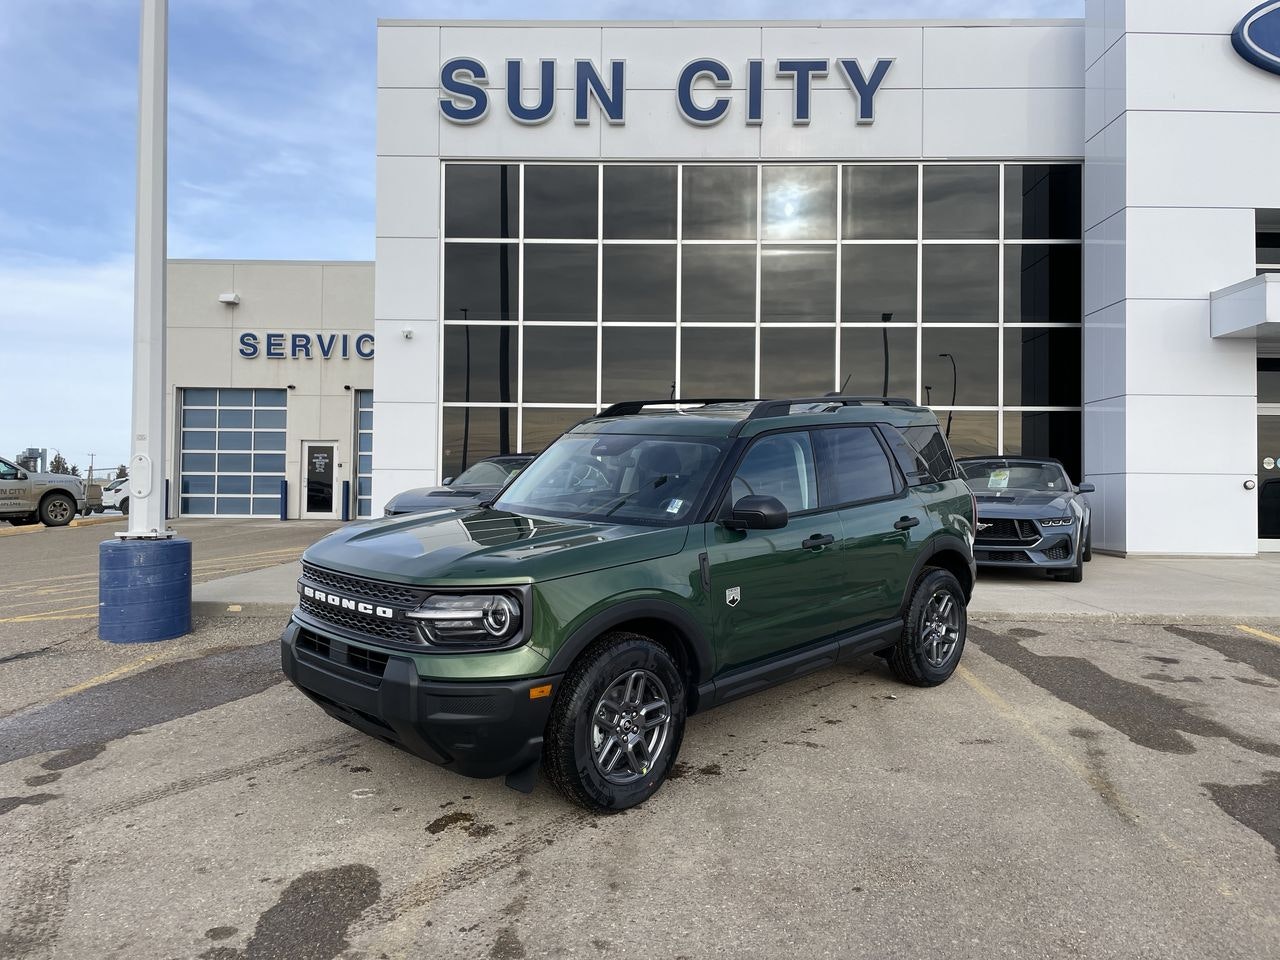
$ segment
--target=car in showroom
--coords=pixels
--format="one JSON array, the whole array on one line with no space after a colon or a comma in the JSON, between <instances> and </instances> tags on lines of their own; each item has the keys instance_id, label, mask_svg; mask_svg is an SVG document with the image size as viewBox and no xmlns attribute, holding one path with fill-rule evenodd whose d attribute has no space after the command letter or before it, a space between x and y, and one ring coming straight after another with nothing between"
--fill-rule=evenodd
<instances>
[{"instance_id":1,"label":"car in showroom","mask_svg":"<svg viewBox=\"0 0 1280 960\"><path fill-rule=\"evenodd\" d=\"M953 674L964 648L975 569L971 550L975 506L932 412L904 400L837 398L757 401L675 400L620 403L570 429L512 481L489 506L391 517L337 531L305 551L297 606L280 639L284 674L331 717L456 772L531 791L540 767L564 796L592 810L614 811L640 804L658 789L676 761L688 715L861 655L880 654L900 681L920 687L938 686Z\"/></svg>"},{"instance_id":2,"label":"car in showroom","mask_svg":"<svg viewBox=\"0 0 1280 960\"><path fill-rule=\"evenodd\" d=\"M536 458L534 454L518 454L491 457L480 460L463 470L457 477L445 479L442 486L410 489L395 495L385 505L384 516L394 516L445 508L457 508L477 504L493 497L515 476Z\"/></svg>"},{"instance_id":3,"label":"car in showroom","mask_svg":"<svg viewBox=\"0 0 1280 960\"><path fill-rule=\"evenodd\" d=\"M998 567L1045 571L1059 579L1077 583L1083 580L1083 565L1092 559L1090 506L1084 495L1094 492L1093 484L1073 484L1061 462L1041 457L964 457L956 461L977 503L977 532L973 551L979 567Z\"/></svg>"},{"instance_id":4,"label":"car in showroom","mask_svg":"<svg viewBox=\"0 0 1280 960\"><path fill-rule=\"evenodd\" d=\"M23 526L41 523L49 527L66 526L79 514L86 511L88 503L84 481L76 476L30 470L0 457L0 520L6 520L13 526Z\"/></svg>"}]
</instances>

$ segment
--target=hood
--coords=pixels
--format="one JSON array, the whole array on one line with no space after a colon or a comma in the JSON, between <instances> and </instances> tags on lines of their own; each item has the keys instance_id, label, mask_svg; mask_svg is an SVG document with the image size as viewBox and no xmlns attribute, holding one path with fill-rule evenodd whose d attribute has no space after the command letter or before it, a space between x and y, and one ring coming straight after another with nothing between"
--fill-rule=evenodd
<instances>
[{"instance_id":1,"label":"hood","mask_svg":"<svg viewBox=\"0 0 1280 960\"><path fill-rule=\"evenodd\" d=\"M303 554L303 560L335 571L393 581L420 584L523 582L555 579L595 570L656 559L681 551L687 538L688 527L655 528L527 516L489 509L465 511L450 509L421 514L404 515L348 526L314 544Z\"/></svg>"},{"instance_id":2,"label":"hood","mask_svg":"<svg viewBox=\"0 0 1280 960\"><path fill-rule=\"evenodd\" d=\"M30 479L39 483L66 485L75 485L83 483L83 478L73 476L69 474L47 473L31 473Z\"/></svg>"},{"instance_id":3,"label":"hood","mask_svg":"<svg viewBox=\"0 0 1280 960\"><path fill-rule=\"evenodd\" d=\"M984 517L1018 517L1033 518L1066 516L1070 511L1070 504L1073 494L1066 491L1056 493L1042 491L1011 489L998 494L987 492L975 495L979 516Z\"/></svg>"},{"instance_id":4,"label":"hood","mask_svg":"<svg viewBox=\"0 0 1280 960\"><path fill-rule=\"evenodd\" d=\"M460 486L450 487L443 486L410 489L394 496L390 505L399 510L435 504L446 505L458 505L455 501L477 501L492 496L500 488L492 486Z\"/></svg>"}]
</instances>

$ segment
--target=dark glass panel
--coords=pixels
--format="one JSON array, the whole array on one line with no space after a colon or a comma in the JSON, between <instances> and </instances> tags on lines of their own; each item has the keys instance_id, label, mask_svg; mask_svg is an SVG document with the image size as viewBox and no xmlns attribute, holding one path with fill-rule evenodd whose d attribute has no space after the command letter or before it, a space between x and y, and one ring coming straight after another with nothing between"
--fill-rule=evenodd
<instances>
[{"instance_id":1,"label":"dark glass panel","mask_svg":"<svg viewBox=\"0 0 1280 960\"><path fill-rule=\"evenodd\" d=\"M242 475L222 475L217 478L217 494L247 494L251 492L251 477ZM208 492L206 491L191 491L195 492Z\"/></svg>"},{"instance_id":2,"label":"dark glass panel","mask_svg":"<svg viewBox=\"0 0 1280 960\"><path fill-rule=\"evenodd\" d=\"M842 393L851 396L888 396L905 398L914 401L916 397L916 374L917 330L913 324L903 329L883 328L858 328L844 327L841 331L841 361L840 380ZM888 383L886 392L885 381L886 355L888 363Z\"/></svg>"},{"instance_id":3,"label":"dark glass panel","mask_svg":"<svg viewBox=\"0 0 1280 960\"><path fill-rule=\"evenodd\" d=\"M357 430L366 431L372 430L373 414L371 409L361 409L357 411Z\"/></svg>"},{"instance_id":4,"label":"dark glass panel","mask_svg":"<svg viewBox=\"0 0 1280 960\"><path fill-rule=\"evenodd\" d=\"M444 401L477 402L514 402L516 398L517 339L518 334L516 326L445 325L444 330L443 361Z\"/></svg>"},{"instance_id":5,"label":"dark glass panel","mask_svg":"<svg viewBox=\"0 0 1280 960\"><path fill-rule=\"evenodd\" d=\"M858 245L842 246L841 301L841 315L844 322L883 322L888 314L891 322L914 323L916 319L917 279L917 247L909 245Z\"/></svg>"},{"instance_id":6,"label":"dark glass panel","mask_svg":"<svg viewBox=\"0 0 1280 960\"><path fill-rule=\"evenodd\" d=\"M248 409L220 409L218 413L218 426L222 428L252 428L253 411Z\"/></svg>"},{"instance_id":7,"label":"dark glass panel","mask_svg":"<svg viewBox=\"0 0 1280 960\"><path fill-rule=\"evenodd\" d=\"M832 359L835 347L835 327L828 329L762 329L761 334L761 396L779 398L813 396L820 396L835 389Z\"/></svg>"},{"instance_id":8,"label":"dark glass panel","mask_svg":"<svg viewBox=\"0 0 1280 960\"><path fill-rule=\"evenodd\" d=\"M1081 266L1081 246L1011 245L1005 247L1005 323L1079 323L1082 319Z\"/></svg>"},{"instance_id":9,"label":"dark glass panel","mask_svg":"<svg viewBox=\"0 0 1280 960\"><path fill-rule=\"evenodd\" d=\"M603 402L608 403L631 399L656 399L670 397L675 381L676 328L624 328L606 328L603 332L601 389Z\"/></svg>"},{"instance_id":10,"label":"dark glass panel","mask_svg":"<svg viewBox=\"0 0 1280 960\"><path fill-rule=\"evenodd\" d=\"M286 412L282 410L269 409L265 410L259 409L254 412L254 425L258 428L284 429L286 425Z\"/></svg>"},{"instance_id":11,"label":"dark glass panel","mask_svg":"<svg viewBox=\"0 0 1280 960\"><path fill-rule=\"evenodd\" d=\"M286 447L286 434L282 431L259 431L253 434L253 450L258 451L283 451Z\"/></svg>"},{"instance_id":12,"label":"dark glass panel","mask_svg":"<svg viewBox=\"0 0 1280 960\"><path fill-rule=\"evenodd\" d=\"M1258 209L1256 213L1256 264L1276 265L1280 263L1280 209Z\"/></svg>"},{"instance_id":13,"label":"dark glass panel","mask_svg":"<svg viewBox=\"0 0 1280 960\"><path fill-rule=\"evenodd\" d=\"M264 476L256 476L252 478L252 493L256 495L261 494L278 495L280 481L278 477Z\"/></svg>"},{"instance_id":14,"label":"dark glass panel","mask_svg":"<svg viewBox=\"0 0 1280 960\"><path fill-rule=\"evenodd\" d=\"M845 167L843 173L842 238L847 239L916 239L918 231L918 168L913 165L860 165Z\"/></svg>"},{"instance_id":15,"label":"dark glass panel","mask_svg":"<svg viewBox=\"0 0 1280 960\"><path fill-rule=\"evenodd\" d=\"M527 243L525 247L524 280L524 320L529 321L595 321L597 317L597 245Z\"/></svg>"},{"instance_id":16,"label":"dark glass panel","mask_svg":"<svg viewBox=\"0 0 1280 960\"><path fill-rule=\"evenodd\" d=\"M923 173L923 218L925 239L953 240L958 239L997 239L999 212L999 167L992 165L925 165Z\"/></svg>"},{"instance_id":17,"label":"dark glass panel","mask_svg":"<svg viewBox=\"0 0 1280 960\"><path fill-rule=\"evenodd\" d=\"M998 331L994 329L964 328L927 328L923 329L922 356L922 381L931 388L932 406L995 406L998 401ZM949 354L954 360L954 372L951 359L940 354Z\"/></svg>"},{"instance_id":18,"label":"dark glass panel","mask_svg":"<svg viewBox=\"0 0 1280 960\"><path fill-rule=\"evenodd\" d=\"M185 406L217 406L217 390L211 389L185 388L183 392L183 401Z\"/></svg>"},{"instance_id":19,"label":"dark glass panel","mask_svg":"<svg viewBox=\"0 0 1280 960\"><path fill-rule=\"evenodd\" d=\"M281 454L253 454L253 468L255 472L283 473L285 469L285 456Z\"/></svg>"},{"instance_id":20,"label":"dark glass panel","mask_svg":"<svg viewBox=\"0 0 1280 960\"><path fill-rule=\"evenodd\" d=\"M997 322L999 309L998 245L932 245L924 247L922 298L923 319L925 323Z\"/></svg>"},{"instance_id":21,"label":"dark glass panel","mask_svg":"<svg viewBox=\"0 0 1280 960\"><path fill-rule=\"evenodd\" d=\"M529 326L524 328L524 371L523 402L562 403L578 402L596 403L596 359L597 329L593 327L545 327Z\"/></svg>"},{"instance_id":22,"label":"dark glass panel","mask_svg":"<svg viewBox=\"0 0 1280 960\"><path fill-rule=\"evenodd\" d=\"M593 411L585 409L541 408L525 407L523 411L523 433L522 452L531 453L539 453L561 436L565 431L585 419L593 415Z\"/></svg>"},{"instance_id":23,"label":"dark glass panel","mask_svg":"<svg viewBox=\"0 0 1280 960\"><path fill-rule=\"evenodd\" d=\"M283 408L287 405L287 391L283 389L256 389L254 393L254 405L258 407Z\"/></svg>"},{"instance_id":24,"label":"dark glass panel","mask_svg":"<svg viewBox=\"0 0 1280 960\"><path fill-rule=\"evenodd\" d=\"M1005 239L1080 239L1082 235L1082 199L1081 168L1077 165L1010 165L1005 167Z\"/></svg>"},{"instance_id":25,"label":"dark glass panel","mask_svg":"<svg viewBox=\"0 0 1280 960\"><path fill-rule=\"evenodd\" d=\"M755 322L756 248L748 245L687 245L682 248L682 322Z\"/></svg>"},{"instance_id":26,"label":"dark glass panel","mask_svg":"<svg viewBox=\"0 0 1280 960\"><path fill-rule=\"evenodd\" d=\"M181 470L186 471L213 471L215 467L215 455L211 453L183 453L181 457Z\"/></svg>"},{"instance_id":27,"label":"dark glass panel","mask_svg":"<svg viewBox=\"0 0 1280 960\"><path fill-rule=\"evenodd\" d=\"M184 409L182 415L182 426L188 428L215 428L216 424L218 411L213 409Z\"/></svg>"},{"instance_id":28,"label":"dark glass panel","mask_svg":"<svg viewBox=\"0 0 1280 960\"><path fill-rule=\"evenodd\" d=\"M1005 406L1078 406L1081 401L1081 334L1079 328L1007 328L1004 332L1005 341L1004 348Z\"/></svg>"},{"instance_id":29,"label":"dark glass panel","mask_svg":"<svg viewBox=\"0 0 1280 960\"><path fill-rule=\"evenodd\" d=\"M442 478L455 477L466 467L486 457L514 452L516 435L517 413L516 408L468 408L446 407L443 414L442 451Z\"/></svg>"},{"instance_id":30,"label":"dark glass panel","mask_svg":"<svg viewBox=\"0 0 1280 960\"><path fill-rule=\"evenodd\" d=\"M250 499L246 497L222 497L217 500L216 511L217 515L237 515L241 516L250 514Z\"/></svg>"},{"instance_id":31,"label":"dark glass panel","mask_svg":"<svg viewBox=\"0 0 1280 960\"><path fill-rule=\"evenodd\" d=\"M279 496L273 497L254 497L252 501L252 513L256 516L279 516Z\"/></svg>"},{"instance_id":32,"label":"dark glass panel","mask_svg":"<svg viewBox=\"0 0 1280 960\"><path fill-rule=\"evenodd\" d=\"M1258 358L1257 386L1258 404L1280 404L1280 358Z\"/></svg>"},{"instance_id":33,"label":"dark glass panel","mask_svg":"<svg viewBox=\"0 0 1280 960\"><path fill-rule=\"evenodd\" d=\"M515 321L518 285L518 247L514 244L467 244L445 243L444 297L444 320L499 321Z\"/></svg>"},{"instance_id":34,"label":"dark glass panel","mask_svg":"<svg viewBox=\"0 0 1280 960\"><path fill-rule=\"evenodd\" d=\"M718 329L681 327L681 379L680 394L685 398L749 398L754 396L755 330L750 328L728 328Z\"/></svg>"},{"instance_id":35,"label":"dark glass panel","mask_svg":"<svg viewBox=\"0 0 1280 960\"><path fill-rule=\"evenodd\" d=\"M215 477L211 475L195 475L185 474L181 477L180 490L181 494L211 494L215 492Z\"/></svg>"},{"instance_id":36,"label":"dark glass panel","mask_svg":"<svg viewBox=\"0 0 1280 960\"><path fill-rule=\"evenodd\" d=\"M525 238L570 239L595 239L598 235L598 171L595 165L526 166L524 233Z\"/></svg>"},{"instance_id":37,"label":"dark glass panel","mask_svg":"<svg viewBox=\"0 0 1280 960\"><path fill-rule=\"evenodd\" d=\"M222 406L235 406L244 407L253 405L253 389L219 389L218 394L218 403Z\"/></svg>"},{"instance_id":38,"label":"dark glass panel","mask_svg":"<svg viewBox=\"0 0 1280 960\"><path fill-rule=\"evenodd\" d=\"M365 432L361 432L358 437L358 452L363 453L372 453L372 434Z\"/></svg>"},{"instance_id":39,"label":"dark glass panel","mask_svg":"<svg viewBox=\"0 0 1280 960\"><path fill-rule=\"evenodd\" d=\"M831 246L778 246L762 248L761 275L761 317L764 322L820 322L835 321L835 248Z\"/></svg>"},{"instance_id":40,"label":"dark glass panel","mask_svg":"<svg viewBox=\"0 0 1280 960\"><path fill-rule=\"evenodd\" d=\"M519 219L519 167L515 165L483 164L447 164L445 170L445 236L450 237L509 239L518 237Z\"/></svg>"},{"instance_id":41,"label":"dark glass panel","mask_svg":"<svg viewBox=\"0 0 1280 960\"><path fill-rule=\"evenodd\" d=\"M833 507L846 504L892 496L898 489L894 471L886 454L871 427L849 427L813 431L821 470L826 482L823 497L824 506Z\"/></svg>"},{"instance_id":42,"label":"dark glass panel","mask_svg":"<svg viewBox=\"0 0 1280 960\"><path fill-rule=\"evenodd\" d=\"M603 318L605 322L674 322L676 293L676 245L607 245L603 251Z\"/></svg>"},{"instance_id":43,"label":"dark glass panel","mask_svg":"<svg viewBox=\"0 0 1280 960\"><path fill-rule=\"evenodd\" d=\"M834 239L836 235L836 197L837 169L832 166L800 166L766 165L763 169L763 240L811 240Z\"/></svg>"},{"instance_id":44,"label":"dark glass panel","mask_svg":"<svg viewBox=\"0 0 1280 960\"><path fill-rule=\"evenodd\" d=\"M252 449L253 435L251 431L223 431L218 434L217 445L217 450L229 450L236 451Z\"/></svg>"},{"instance_id":45,"label":"dark glass panel","mask_svg":"<svg viewBox=\"0 0 1280 960\"><path fill-rule=\"evenodd\" d=\"M1073 482L1078 484L1082 478L1081 450L1082 446L1081 414L1077 412L1052 412L1030 413L1006 412L1004 416L1004 452L1009 455L1017 455L1054 458L1060 460Z\"/></svg>"},{"instance_id":46,"label":"dark glass panel","mask_svg":"<svg viewBox=\"0 0 1280 960\"><path fill-rule=\"evenodd\" d=\"M993 412L958 412L938 411L938 418L955 457L990 455L997 453L997 414Z\"/></svg>"},{"instance_id":47,"label":"dark glass panel","mask_svg":"<svg viewBox=\"0 0 1280 960\"><path fill-rule=\"evenodd\" d=\"M183 430L181 439L182 449L187 450L215 450L216 436L214 431L197 431Z\"/></svg>"},{"instance_id":48,"label":"dark glass panel","mask_svg":"<svg viewBox=\"0 0 1280 960\"><path fill-rule=\"evenodd\" d=\"M180 510L185 515L212 515L214 511L214 497L182 497Z\"/></svg>"},{"instance_id":49,"label":"dark glass panel","mask_svg":"<svg viewBox=\"0 0 1280 960\"><path fill-rule=\"evenodd\" d=\"M677 211L676 192L677 175L675 166L653 166L605 165L604 173L603 229L605 239L675 239Z\"/></svg>"},{"instance_id":50,"label":"dark glass panel","mask_svg":"<svg viewBox=\"0 0 1280 960\"><path fill-rule=\"evenodd\" d=\"M686 166L683 171L682 235L684 239L728 240L755 239L757 214L757 167L745 165L720 165L716 166Z\"/></svg>"},{"instance_id":51,"label":"dark glass panel","mask_svg":"<svg viewBox=\"0 0 1280 960\"><path fill-rule=\"evenodd\" d=\"M249 473L252 469L252 455L248 453L222 453L217 455L217 470L221 473Z\"/></svg>"}]
</instances>

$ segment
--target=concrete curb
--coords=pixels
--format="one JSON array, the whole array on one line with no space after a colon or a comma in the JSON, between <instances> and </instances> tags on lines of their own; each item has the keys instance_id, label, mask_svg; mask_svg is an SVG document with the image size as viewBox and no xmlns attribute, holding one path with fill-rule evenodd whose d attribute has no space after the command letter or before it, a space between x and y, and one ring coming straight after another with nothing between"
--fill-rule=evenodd
<instances>
[{"instance_id":1,"label":"concrete curb","mask_svg":"<svg viewBox=\"0 0 1280 960\"><path fill-rule=\"evenodd\" d=\"M104 516L78 517L66 525L71 528L92 526L128 520L122 515ZM0 529L0 537L30 534L49 529L39 522L28 526L16 527L11 526L6 529Z\"/></svg>"},{"instance_id":2,"label":"concrete curb","mask_svg":"<svg viewBox=\"0 0 1280 960\"><path fill-rule=\"evenodd\" d=\"M1175 625L1190 624L1234 626L1243 623L1274 622L1274 616L1270 614L1261 615L1239 614L1230 616L1209 614L1184 614L1174 615L1166 613L1155 614L1133 613L1118 614L1084 612L1080 613L1054 613L1038 614L1023 612L993 611L971 612L968 621L973 624L994 623L1077 623L1155 625Z\"/></svg>"},{"instance_id":3,"label":"concrete curb","mask_svg":"<svg viewBox=\"0 0 1280 960\"><path fill-rule=\"evenodd\" d=\"M295 607L293 603L268 603L258 602L237 604L218 601L194 601L192 607L193 618L202 618L278 619L282 627L291 615Z\"/></svg>"}]
</instances>

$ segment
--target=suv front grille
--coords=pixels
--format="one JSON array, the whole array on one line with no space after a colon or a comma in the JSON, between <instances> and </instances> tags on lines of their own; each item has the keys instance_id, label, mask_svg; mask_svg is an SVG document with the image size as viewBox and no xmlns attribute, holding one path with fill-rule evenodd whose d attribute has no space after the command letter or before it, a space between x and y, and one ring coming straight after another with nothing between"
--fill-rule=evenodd
<instances>
[{"instance_id":1,"label":"suv front grille","mask_svg":"<svg viewBox=\"0 0 1280 960\"><path fill-rule=\"evenodd\" d=\"M419 645L423 642L413 621L383 619L352 612L316 602L306 597L299 597L299 609L309 616L359 634L399 643Z\"/></svg>"},{"instance_id":2,"label":"suv front grille","mask_svg":"<svg viewBox=\"0 0 1280 960\"><path fill-rule=\"evenodd\" d=\"M979 516L978 521L979 525L988 527L977 532L976 543L1003 544L1033 544L1041 538L1033 521L1020 519L1016 520L1003 518L986 520Z\"/></svg>"},{"instance_id":3,"label":"suv front grille","mask_svg":"<svg viewBox=\"0 0 1280 960\"><path fill-rule=\"evenodd\" d=\"M397 612L418 607L428 595L428 589L369 579L335 572L304 563L301 584L336 593L347 599L367 602L380 606L394 608ZM315 619L363 636L400 644L419 646L424 644L415 622L398 617L394 619L372 615L322 602L300 594L298 601L300 611Z\"/></svg>"},{"instance_id":4,"label":"suv front grille","mask_svg":"<svg viewBox=\"0 0 1280 960\"><path fill-rule=\"evenodd\" d=\"M303 578L315 585L323 586L350 595L391 605L403 607L416 607L427 597L427 590L337 573L303 563Z\"/></svg>"}]
</instances>

